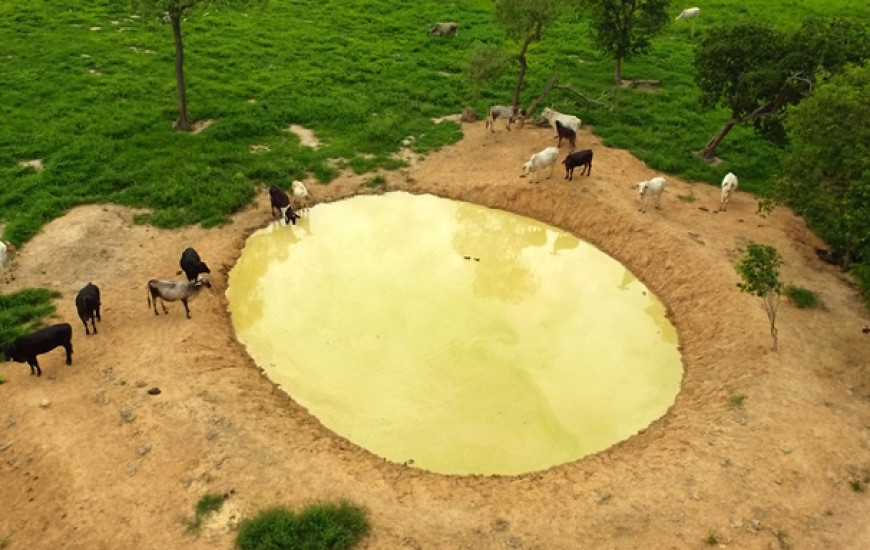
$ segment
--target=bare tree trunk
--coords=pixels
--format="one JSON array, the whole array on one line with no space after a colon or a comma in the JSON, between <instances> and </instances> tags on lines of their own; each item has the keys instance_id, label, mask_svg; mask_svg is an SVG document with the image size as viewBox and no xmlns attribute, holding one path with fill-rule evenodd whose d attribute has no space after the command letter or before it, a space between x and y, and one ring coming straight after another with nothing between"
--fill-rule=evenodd
<instances>
[{"instance_id":1,"label":"bare tree trunk","mask_svg":"<svg viewBox=\"0 0 870 550\"><path fill-rule=\"evenodd\" d=\"M614 75L614 84L618 85L622 85L622 59L618 57L616 59L616 65Z\"/></svg>"},{"instance_id":2,"label":"bare tree trunk","mask_svg":"<svg viewBox=\"0 0 870 550\"><path fill-rule=\"evenodd\" d=\"M715 158L716 149L719 144L733 127L738 124L739 119L731 117L720 130L705 146L699 155L705 160L710 161Z\"/></svg>"},{"instance_id":3,"label":"bare tree trunk","mask_svg":"<svg viewBox=\"0 0 870 550\"><path fill-rule=\"evenodd\" d=\"M184 56L180 22L181 13L170 15L171 24L174 36L176 53L175 70L179 108L179 117L173 124L173 129L181 131L190 131L192 128L187 111L186 96L186 90L183 69Z\"/></svg>"},{"instance_id":4,"label":"bare tree trunk","mask_svg":"<svg viewBox=\"0 0 870 550\"><path fill-rule=\"evenodd\" d=\"M527 68L527 63L525 55L531 43L540 40L542 23L538 22L535 28L535 32L525 39L520 52L516 57L520 64L520 72L516 83L512 105L514 109L518 109L519 103L519 99L522 86Z\"/></svg>"},{"instance_id":5,"label":"bare tree trunk","mask_svg":"<svg viewBox=\"0 0 870 550\"><path fill-rule=\"evenodd\" d=\"M778 341L778 336L777 338L778 331L775 325L778 306L779 295L772 292L765 296L765 304L770 324L770 331L773 342L773 351L777 351Z\"/></svg>"}]
</instances>

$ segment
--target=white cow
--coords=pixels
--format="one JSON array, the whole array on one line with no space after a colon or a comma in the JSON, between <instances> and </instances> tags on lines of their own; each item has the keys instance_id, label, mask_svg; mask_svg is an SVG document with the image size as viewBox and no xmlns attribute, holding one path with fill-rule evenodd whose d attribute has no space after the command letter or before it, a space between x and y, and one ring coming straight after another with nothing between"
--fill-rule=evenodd
<instances>
[{"instance_id":1,"label":"white cow","mask_svg":"<svg viewBox=\"0 0 870 550\"><path fill-rule=\"evenodd\" d=\"M292 181L292 195L298 200L300 211L308 210L310 203L310 194L303 182L296 180Z\"/></svg>"},{"instance_id":2,"label":"white cow","mask_svg":"<svg viewBox=\"0 0 870 550\"><path fill-rule=\"evenodd\" d=\"M195 281L175 281L167 279L152 279L147 282L148 294L148 306L151 307L153 302L154 315L158 315L157 306L159 300L164 313L168 313L164 302L181 301L184 306L187 318L190 319L190 313L188 302L191 298L195 297L203 287L212 288L211 282L200 274Z\"/></svg>"},{"instance_id":3,"label":"white cow","mask_svg":"<svg viewBox=\"0 0 870 550\"><path fill-rule=\"evenodd\" d=\"M490 107L485 125L485 129L489 129L493 134L494 132L495 119L502 118L506 120L506 129L510 132L510 126L518 116L520 116L523 112L522 110L518 110L511 106L496 105Z\"/></svg>"},{"instance_id":4,"label":"white cow","mask_svg":"<svg viewBox=\"0 0 870 550\"><path fill-rule=\"evenodd\" d=\"M0 266L4 273L4 279L6 283L15 279L13 268L14 257L17 253L15 246L8 242L0 241Z\"/></svg>"},{"instance_id":5,"label":"white cow","mask_svg":"<svg viewBox=\"0 0 870 550\"><path fill-rule=\"evenodd\" d=\"M721 185L720 204L719 211L725 212L734 192L738 186L738 179L733 173L729 172L723 179Z\"/></svg>"},{"instance_id":6,"label":"white cow","mask_svg":"<svg viewBox=\"0 0 870 550\"><path fill-rule=\"evenodd\" d=\"M558 138L559 134L556 125L556 121L558 120L562 126L571 129L576 133L580 131L581 121L578 117L561 113L548 107L542 111L542 115L549 123L556 133L554 137Z\"/></svg>"},{"instance_id":7,"label":"white cow","mask_svg":"<svg viewBox=\"0 0 870 550\"><path fill-rule=\"evenodd\" d=\"M700 8L696 7L692 7L692 8L683 9L679 16L677 16L675 20L685 20L694 18L698 16L700 12Z\"/></svg>"},{"instance_id":8,"label":"white cow","mask_svg":"<svg viewBox=\"0 0 870 550\"><path fill-rule=\"evenodd\" d=\"M550 173L547 177L551 177L557 160L559 155L559 149L556 147L548 147L539 152L533 154L527 162L523 164L523 173L521 177L525 177L532 174L536 174L534 183L539 182L539 175L540 171L548 166L551 168Z\"/></svg>"},{"instance_id":9,"label":"white cow","mask_svg":"<svg viewBox=\"0 0 870 550\"><path fill-rule=\"evenodd\" d=\"M667 185L666 180L662 177L658 176L646 181L639 182L633 186L639 190L640 210L644 214L646 211L646 198L654 194L657 198L655 206L657 209L661 207L661 197Z\"/></svg>"}]
</instances>

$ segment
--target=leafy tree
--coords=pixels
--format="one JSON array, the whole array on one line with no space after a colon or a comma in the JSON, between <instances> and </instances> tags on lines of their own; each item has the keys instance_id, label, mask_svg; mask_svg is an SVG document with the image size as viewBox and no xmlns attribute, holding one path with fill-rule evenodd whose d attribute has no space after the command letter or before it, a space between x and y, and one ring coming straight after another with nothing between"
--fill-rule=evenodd
<instances>
[{"instance_id":1,"label":"leafy tree","mask_svg":"<svg viewBox=\"0 0 870 550\"><path fill-rule=\"evenodd\" d=\"M464 73L472 88L473 92L472 102L479 98L483 84L494 81L502 77L510 67L512 56L500 47L487 44L478 44L471 54L464 69Z\"/></svg>"},{"instance_id":2,"label":"leafy tree","mask_svg":"<svg viewBox=\"0 0 870 550\"><path fill-rule=\"evenodd\" d=\"M779 269L782 264L782 258L776 249L769 245L763 245L752 243L747 246L746 254L739 260L736 269L744 282L738 284L741 291L754 295L763 299L768 318L770 322L770 331L773 341L773 351L777 350L777 338L776 317L780 296L783 291L783 285L779 280Z\"/></svg>"},{"instance_id":3,"label":"leafy tree","mask_svg":"<svg viewBox=\"0 0 870 550\"><path fill-rule=\"evenodd\" d=\"M520 66L520 72L517 79L512 104L515 109L519 106L520 93L527 68L526 54L531 44L541 40L543 28L556 18L564 4L558 0L496 0L495 7L496 20L506 31L509 38L521 41L521 49L516 58Z\"/></svg>"},{"instance_id":4,"label":"leafy tree","mask_svg":"<svg viewBox=\"0 0 870 550\"><path fill-rule=\"evenodd\" d=\"M784 162L784 172L775 185L775 199L786 203L807 219L809 225L838 252L844 255L844 269L848 269L854 257L870 261L870 196L870 115L870 64L859 67L851 67L822 84L806 99L789 111L785 126L789 129L790 147Z\"/></svg>"},{"instance_id":5,"label":"leafy tree","mask_svg":"<svg viewBox=\"0 0 870 550\"><path fill-rule=\"evenodd\" d=\"M181 20L198 5L223 4L225 0L131 0L133 9L140 12L152 13L164 20L168 20L172 28L175 46L175 71L178 99L179 117L173 124L174 129L182 131L189 131L193 128L187 111L186 88L184 74L184 51L181 28Z\"/></svg>"},{"instance_id":6,"label":"leafy tree","mask_svg":"<svg viewBox=\"0 0 870 550\"><path fill-rule=\"evenodd\" d=\"M712 160L719 144L733 127L740 123L751 122L759 133L774 140L785 141L783 125L786 107L797 104L811 93L821 76L840 71L849 63L859 63L870 55L870 41L863 26L843 19L835 19L828 23L814 17L806 19L801 28L791 34L776 30L767 23L754 20L743 20L727 26L710 29L695 49L696 80L701 90L700 103L706 107L724 106L730 110L730 118L701 151L701 158Z\"/></svg>"},{"instance_id":7,"label":"leafy tree","mask_svg":"<svg viewBox=\"0 0 870 550\"><path fill-rule=\"evenodd\" d=\"M615 59L614 83L618 85L622 83L622 62L637 54L645 53L650 45L651 38L671 20L668 14L669 0L580 0L581 7L590 16L595 45L599 50Z\"/></svg>"}]
</instances>

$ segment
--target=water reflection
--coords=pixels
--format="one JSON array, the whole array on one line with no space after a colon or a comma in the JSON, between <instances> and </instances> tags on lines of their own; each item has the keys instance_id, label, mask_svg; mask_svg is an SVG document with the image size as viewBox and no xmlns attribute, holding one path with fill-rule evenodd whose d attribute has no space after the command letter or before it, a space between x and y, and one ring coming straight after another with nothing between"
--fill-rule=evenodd
<instances>
[{"instance_id":1,"label":"water reflection","mask_svg":"<svg viewBox=\"0 0 870 550\"><path fill-rule=\"evenodd\" d=\"M332 430L387 459L438 472L513 474L547 468L604 449L644 428L668 409L679 389L682 372L675 331L664 315L664 307L620 264L575 237L535 221L483 207L426 196L390 193L380 196L363 196L311 208L305 226L272 225L251 236L237 265L231 270L227 295L237 335L268 376Z\"/></svg>"}]
</instances>

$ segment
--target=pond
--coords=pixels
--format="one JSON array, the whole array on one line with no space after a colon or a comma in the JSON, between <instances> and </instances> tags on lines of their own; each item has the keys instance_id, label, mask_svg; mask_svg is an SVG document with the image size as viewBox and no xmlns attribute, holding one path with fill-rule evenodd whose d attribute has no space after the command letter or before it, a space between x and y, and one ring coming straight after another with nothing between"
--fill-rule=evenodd
<instances>
[{"instance_id":1,"label":"pond","mask_svg":"<svg viewBox=\"0 0 870 550\"><path fill-rule=\"evenodd\" d=\"M443 474L517 474L547 469L602 450L637 433L665 414L679 391L683 372L677 334L658 299L620 263L577 237L537 221L487 207L424 195L394 192L317 205L293 227L274 223L250 236L239 260L230 272L227 296L236 335L265 374L332 431L388 460Z\"/></svg>"}]
</instances>

